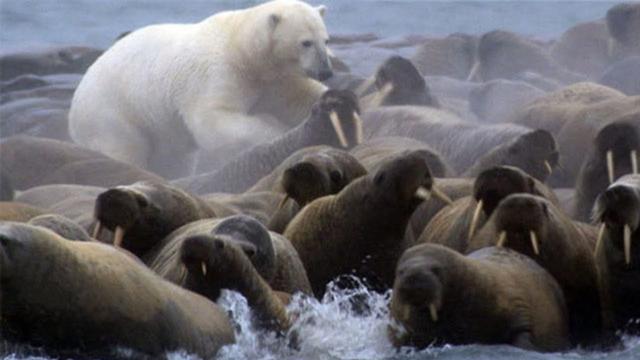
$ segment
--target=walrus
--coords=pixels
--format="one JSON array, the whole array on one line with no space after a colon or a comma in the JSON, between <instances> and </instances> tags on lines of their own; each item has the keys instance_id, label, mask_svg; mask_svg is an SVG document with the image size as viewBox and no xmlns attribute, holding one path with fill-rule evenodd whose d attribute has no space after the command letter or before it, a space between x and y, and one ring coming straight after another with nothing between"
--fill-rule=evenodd
<instances>
[{"instance_id":1,"label":"walrus","mask_svg":"<svg viewBox=\"0 0 640 360\"><path fill-rule=\"evenodd\" d=\"M94 215L97 224L94 230L94 237L98 237L103 227L114 232L113 245L125 248L137 256L141 257L168 234L183 225L196 220L217 217L217 212L211 204L176 187L166 184L142 181L126 186L121 186L110 189L98 195L95 202Z\"/></svg>"},{"instance_id":2,"label":"walrus","mask_svg":"<svg viewBox=\"0 0 640 360\"><path fill-rule=\"evenodd\" d=\"M471 90L469 97L469 108L477 117L482 123L499 123L509 121L511 116L527 104L539 97L544 96L545 92L525 82L500 79L496 79L481 84L477 87Z\"/></svg>"},{"instance_id":3,"label":"walrus","mask_svg":"<svg viewBox=\"0 0 640 360\"><path fill-rule=\"evenodd\" d=\"M601 20L593 21L579 23L565 31L553 44L550 49L550 54L555 61L566 68L584 75L594 80L603 72L610 62L609 47L610 36L607 29L605 22Z\"/></svg>"},{"instance_id":4,"label":"walrus","mask_svg":"<svg viewBox=\"0 0 640 360\"><path fill-rule=\"evenodd\" d=\"M599 79L599 83L616 89L629 96L640 95L640 68L640 55L636 56L631 56L613 64L604 71Z\"/></svg>"},{"instance_id":5,"label":"walrus","mask_svg":"<svg viewBox=\"0 0 640 360\"><path fill-rule=\"evenodd\" d=\"M36 216L28 221L28 224L43 227L51 230L62 237L68 240L79 241L94 241L83 227L69 219L63 216L55 214L46 214L44 215Z\"/></svg>"},{"instance_id":6,"label":"walrus","mask_svg":"<svg viewBox=\"0 0 640 360\"><path fill-rule=\"evenodd\" d=\"M352 91L342 90L327 90L312 108L310 116L299 125L277 138L269 142L257 145L241 154L236 158L219 169L212 172L173 181L177 186L197 194L203 194L217 192L230 192L235 193L245 191L270 172L291 154L302 148L317 145L327 145L339 148L350 148L362 142L363 136L360 109L356 95Z\"/></svg>"},{"instance_id":7,"label":"walrus","mask_svg":"<svg viewBox=\"0 0 640 360\"><path fill-rule=\"evenodd\" d=\"M508 344L530 350L549 352L560 351L570 348L566 305L559 285L548 272L528 258L512 250L493 247L482 249L465 256L443 246L432 244L423 244L408 248L398 262L390 307L391 317L401 325L392 324L389 329L391 340L397 346L413 346L422 348L435 344L448 344L457 345L478 343L487 344Z\"/></svg>"},{"instance_id":8,"label":"walrus","mask_svg":"<svg viewBox=\"0 0 640 360\"><path fill-rule=\"evenodd\" d=\"M220 347L234 341L234 332L229 320L221 308L206 299L163 280L130 256L108 245L91 242L67 241L48 229L17 223L1 223L0 228L0 267L2 275L1 300L2 335L5 339L63 352L78 351L100 357L108 356L114 346L129 348L157 358L169 351L183 350L204 358L214 357Z\"/></svg>"},{"instance_id":9,"label":"walrus","mask_svg":"<svg viewBox=\"0 0 640 360\"><path fill-rule=\"evenodd\" d=\"M293 246L286 238L268 231L261 223L249 216L243 215L235 215L220 219L208 219L192 222L181 227L171 233L143 258L144 262L157 273L167 280L182 286L192 281L191 286L199 286L197 292L214 301L218 299L221 288L214 286L209 282L202 282L202 278L195 277L196 282L190 278L191 274L186 272L180 261L180 254L184 245L185 239L195 236L207 236L237 245L246 255L259 275L275 290L291 294L298 292L310 294L311 288L304 268Z\"/></svg>"},{"instance_id":10,"label":"walrus","mask_svg":"<svg viewBox=\"0 0 640 360\"><path fill-rule=\"evenodd\" d=\"M472 35L456 33L443 38L428 39L421 44L415 47L415 52L411 58L411 60L420 72L427 76L439 75L462 80L466 79L474 63L475 49L477 42L477 37Z\"/></svg>"},{"instance_id":11,"label":"walrus","mask_svg":"<svg viewBox=\"0 0 640 360\"><path fill-rule=\"evenodd\" d=\"M548 271L559 283L563 291L568 306L571 337L572 343L587 346L598 345L603 338L602 307L598 289L596 265L593 256L597 231L594 227L585 224L575 223L552 203L542 197L529 194L512 194L501 201L487 222L471 240L467 251L471 252L480 248L494 245L508 247L530 257Z\"/></svg>"},{"instance_id":12,"label":"walrus","mask_svg":"<svg viewBox=\"0 0 640 360\"><path fill-rule=\"evenodd\" d=\"M398 55L394 55L384 61L377 70L374 77L360 86L361 92L366 91L367 85L374 85L376 90L361 99L362 107L366 109L380 106L409 105L427 106L439 108L440 104L438 100L431 92L423 76L409 60Z\"/></svg>"},{"instance_id":13,"label":"walrus","mask_svg":"<svg viewBox=\"0 0 640 360\"><path fill-rule=\"evenodd\" d=\"M382 286L390 287L393 280L393 266L403 250L407 247L403 240L404 232L410 217L414 210L431 192L438 193L437 189L433 188L433 181L428 167L421 156L414 152L407 152L388 161L375 172L355 180L336 195L330 195L317 199L303 208L289 224L283 235L290 240L298 252L307 272L314 294L319 298L323 296L327 284L337 276L365 266L364 273L370 271L374 281L378 279Z\"/></svg>"},{"instance_id":14,"label":"walrus","mask_svg":"<svg viewBox=\"0 0 640 360\"><path fill-rule=\"evenodd\" d=\"M15 191L11 182L8 177L4 174L4 170L0 175L0 201L11 201L13 200L15 195Z\"/></svg>"},{"instance_id":15,"label":"walrus","mask_svg":"<svg viewBox=\"0 0 640 360\"><path fill-rule=\"evenodd\" d=\"M3 140L0 144L0 153L2 153L2 168L15 188L19 190L23 190L33 187L51 184L74 184L104 187L111 187L119 185L127 185L137 181L147 181L164 182L164 178L126 163L112 159L102 154L71 143L49 139L26 136L15 136Z\"/></svg>"},{"instance_id":16,"label":"walrus","mask_svg":"<svg viewBox=\"0 0 640 360\"><path fill-rule=\"evenodd\" d=\"M48 48L32 51L27 51L0 56L0 66L3 70L0 79L4 81L21 75L28 74L42 75L58 73L84 73L91 64L101 55L103 51L98 49L79 46L65 46L59 47Z\"/></svg>"},{"instance_id":17,"label":"walrus","mask_svg":"<svg viewBox=\"0 0 640 360\"><path fill-rule=\"evenodd\" d=\"M625 116L616 121L602 127L596 136L592 147L586 157L579 172L575 187L575 206L572 212L574 218L580 221L588 222L591 217L591 210L598 195L617 179L626 174L638 173L638 163L640 159L640 112Z\"/></svg>"},{"instance_id":18,"label":"walrus","mask_svg":"<svg viewBox=\"0 0 640 360\"><path fill-rule=\"evenodd\" d=\"M256 315L258 326L267 328L285 334L290 328L292 322L286 312L285 305L279 296L263 278L249 259L246 252L235 241L227 241L214 235L199 235L186 238L181 246L180 255L180 262L186 270L185 288L198 293L203 292L203 284L209 291L213 288L219 293L220 289L229 289L241 293L247 300L249 306Z\"/></svg>"},{"instance_id":19,"label":"walrus","mask_svg":"<svg viewBox=\"0 0 640 360\"><path fill-rule=\"evenodd\" d=\"M610 56L618 58L622 58L629 55L636 55L640 54L640 40L638 36L640 32L640 4L634 3L622 3L614 6L607 11L606 18L607 29L613 40L610 45L609 52Z\"/></svg>"},{"instance_id":20,"label":"walrus","mask_svg":"<svg viewBox=\"0 0 640 360\"><path fill-rule=\"evenodd\" d=\"M621 329L628 333L637 334L640 330L637 322L632 320L640 318L640 311L637 306L640 300L640 175L626 175L619 179L598 196L593 209L593 217L600 227L598 240L595 254L598 267L603 295L609 306L605 314L609 316L610 325L616 329Z\"/></svg>"},{"instance_id":21,"label":"walrus","mask_svg":"<svg viewBox=\"0 0 640 360\"><path fill-rule=\"evenodd\" d=\"M443 245L462 253L466 252L469 241L478 230L482 227L501 201L509 195L517 193L527 193L542 196L557 205L558 201L553 192L543 184L518 168L506 166L491 167L484 171L475 179L472 196L457 199L451 206L445 208L436 214L425 228L419 238L417 243L435 243Z\"/></svg>"},{"instance_id":22,"label":"walrus","mask_svg":"<svg viewBox=\"0 0 640 360\"><path fill-rule=\"evenodd\" d=\"M0 221L26 222L35 217L46 214L47 212L45 209L20 202L12 201L4 202L6 201L0 201Z\"/></svg>"}]
</instances>

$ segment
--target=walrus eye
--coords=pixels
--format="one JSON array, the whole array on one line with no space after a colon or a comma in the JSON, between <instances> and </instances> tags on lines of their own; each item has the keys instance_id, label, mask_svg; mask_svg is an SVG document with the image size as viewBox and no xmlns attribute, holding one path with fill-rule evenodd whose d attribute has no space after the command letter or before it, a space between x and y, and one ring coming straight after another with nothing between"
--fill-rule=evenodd
<instances>
[{"instance_id":1,"label":"walrus eye","mask_svg":"<svg viewBox=\"0 0 640 360\"><path fill-rule=\"evenodd\" d=\"M308 40L306 40L301 43L303 47L308 48L312 46L313 45L312 41Z\"/></svg>"},{"instance_id":2,"label":"walrus eye","mask_svg":"<svg viewBox=\"0 0 640 360\"><path fill-rule=\"evenodd\" d=\"M386 173L382 172L376 175L374 179L374 184L378 186L381 185L385 178L385 174Z\"/></svg>"},{"instance_id":3,"label":"walrus eye","mask_svg":"<svg viewBox=\"0 0 640 360\"><path fill-rule=\"evenodd\" d=\"M544 215L548 217L549 215L547 204L543 203L542 204L542 210L544 214Z\"/></svg>"},{"instance_id":4,"label":"walrus eye","mask_svg":"<svg viewBox=\"0 0 640 360\"><path fill-rule=\"evenodd\" d=\"M143 196L136 196L136 199L139 207L142 208L146 208L149 204L147 199Z\"/></svg>"},{"instance_id":5,"label":"walrus eye","mask_svg":"<svg viewBox=\"0 0 640 360\"><path fill-rule=\"evenodd\" d=\"M342 180L342 175L337 171L335 170L330 172L330 176L331 180L334 184L339 184Z\"/></svg>"}]
</instances>

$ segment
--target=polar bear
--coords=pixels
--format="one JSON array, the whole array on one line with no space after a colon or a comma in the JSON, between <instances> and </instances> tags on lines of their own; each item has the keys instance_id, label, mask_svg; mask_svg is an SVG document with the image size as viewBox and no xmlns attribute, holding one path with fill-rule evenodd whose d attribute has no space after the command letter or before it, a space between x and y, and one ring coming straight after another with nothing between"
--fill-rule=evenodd
<instances>
[{"instance_id":1,"label":"polar bear","mask_svg":"<svg viewBox=\"0 0 640 360\"><path fill-rule=\"evenodd\" d=\"M239 140L273 134L295 125L307 116L313 104L327 88L320 82L333 75L327 47L328 35L323 19L325 6L313 7L298 0L275 0L248 9L220 12L196 24L163 24L144 27L125 36L104 53L88 70L74 94L69 115L69 132L75 142L113 157L157 172L170 178L188 172L189 156L198 148L223 155L226 147Z\"/></svg>"}]
</instances>

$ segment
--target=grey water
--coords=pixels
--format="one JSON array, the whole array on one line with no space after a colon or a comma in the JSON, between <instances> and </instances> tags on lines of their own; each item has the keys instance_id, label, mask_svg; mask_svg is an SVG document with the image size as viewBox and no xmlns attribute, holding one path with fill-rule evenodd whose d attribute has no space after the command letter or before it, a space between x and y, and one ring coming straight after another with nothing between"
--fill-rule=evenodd
<instances>
[{"instance_id":1,"label":"grey water","mask_svg":"<svg viewBox=\"0 0 640 360\"><path fill-rule=\"evenodd\" d=\"M362 287L353 290L332 290L321 300L295 298L288 310L298 315L293 327L303 340L299 351L290 350L285 339L251 327L251 312L243 298L235 293L227 292L220 303L232 313L237 327L237 343L223 348L218 356L222 359L400 359L404 360L423 359L584 359L640 359L640 337L624 337L624 349L611 352L591 352L578 349L563 353L544 354L526 351L507 346L452 346L434 347L419 351L393 348L386 336L389 319L387 307L390 294L371 293ZM373 33L381 37L398 37L410 34L441 36L457 32L478 34L498 28L546 39L557 37L566 29L580 22L601 19L615 1L414 1L314 0L309 3L327 5L326 23L331 34ZM82 45L106 48L121 33L153 23L198 21L218 11L252 6L259 1L233 0L204 1L200 0L0 0L0 54L45 46ZM9 360L47 358L32 356L18 349L4 354L0 347L0 357ZM356 311L349 305L355 297L366 298L368 312ZM167 355L172 360L196 359L188 354L178 352ZM113 349L121 353L128 350Z\"/></svg>"}]
</instances>

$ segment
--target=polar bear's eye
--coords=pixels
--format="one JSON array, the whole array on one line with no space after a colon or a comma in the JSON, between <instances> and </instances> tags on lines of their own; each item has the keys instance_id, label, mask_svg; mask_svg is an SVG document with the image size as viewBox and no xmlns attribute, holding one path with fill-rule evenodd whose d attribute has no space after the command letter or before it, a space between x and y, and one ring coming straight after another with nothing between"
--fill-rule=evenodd
<instances>
[{"instance_id":1,"label":"polar bear's eye","mask_svg":"<svg viewBox=\"0 0 640 360\"><path fill-rule=\"evenodd\" d=\"M312 41L308 40L302 42L302 46L307 48L312 46Z\"/></svg>"}]
</instances>

